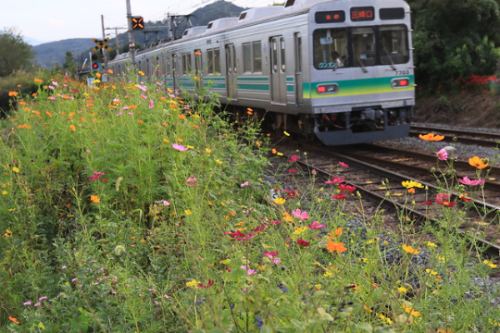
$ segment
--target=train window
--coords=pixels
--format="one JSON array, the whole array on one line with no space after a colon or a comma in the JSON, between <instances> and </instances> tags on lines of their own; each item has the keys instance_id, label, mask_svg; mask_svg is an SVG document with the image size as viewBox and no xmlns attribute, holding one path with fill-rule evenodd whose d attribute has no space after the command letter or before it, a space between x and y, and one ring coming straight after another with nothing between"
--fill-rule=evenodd
<instances>
[{"instance_id":1,"label":"train window","mask_svg":"<svg viewBox=\"0 0 500 333\"><path fill-rule=\"evenodd\" d=\"M352 28L352 40L354 56L354 66L358 66L362 67L375 65L376 61L375 36L375 30L371 27L365 27L361 28Z\"/></svg>"},{"instance_id":2,"label":"train window","mask_svg":"<svg viewBox=\"0 0 500 333\"><path fill-rule=\"evenodd\" d=\"M215 48L213 51L213 58L214 70L214 74L216 73L220 73L221 71L220 51L220 49L219 48Z\"/></svg>"},{"instance_id":3,"label":"train window","mask_svg":"<svg viewBox=\"0 0 500 333\"><path fill-rule=\"evenodd\" d=\"M315 68L322 69L335 69L339 67L343 67L347 65L348 54L347 39L347 29L319 29L313 32L314 63Z\"/></svg>"},{"instance_id":4,"label":"train window","mask_svg":"<svg viewBox=\"0 0 500 333\"><path fill-rule=\"evenodd\" d=\"M407 63L409 60L409 47L407 37L408 35L406 26L402 25L396 25L392 26L382 26L379 31L380 35L381 47L382 48L381 53L380 59L382 64L390 65L395 64Z\"/></svg>"},{"instance_id":5,"label":"train window","mask_svg":"<svg viewBox=\"0 0 500 333\"><path fill-rule=\"evenodd\" d=\"M249 73L252 72L252 63L251 44L249 43L243 43L242 48L243 46L243 70L245 73Z\"/></svg>"},{"instance_id":6,"label":"train window","mask_svg":"<svg viewBox=\"0 0 500 333\"><path fill-rule=\"evenodd\" d=\"M181 73L186 74L187 74L192 71L191 60L191 54L189 53L184 53L182 56L182 63L183 67L182 68L183 72Z\"/></svg>"},{"instance_id":7,"label":"train window","mask_svg":"<svg viewBox=\"0 0 500 333\"><path fill-rule=\"evenodd\" d=\"M253 64L253 72L262 72L262 55L261 42L259 41L254 41L256 42L252 42L252 46Z\"/></svg>"}]
</instances>

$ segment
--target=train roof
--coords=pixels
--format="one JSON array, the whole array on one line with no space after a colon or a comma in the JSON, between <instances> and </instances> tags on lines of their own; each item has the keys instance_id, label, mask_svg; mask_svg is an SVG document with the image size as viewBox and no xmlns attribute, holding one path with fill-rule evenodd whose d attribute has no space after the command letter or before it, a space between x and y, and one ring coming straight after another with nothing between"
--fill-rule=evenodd
<instances>
[{"instance_id":1,"label":"train roof","mask_svg":"<svg viewBox=\"0 0 500 333\"><path fill-rule=\"evenodd\" d=\"M217 30L233 25L237 24L239 18L237 17L224 17L226 18L222 18L214 20L209 22L207 26L207 32L211 32Z\"/></svg>"},{"instance_id":2,"label":"train roof","mask_svg":"<svg viewBox=\"0 0 500 333\"><path fill-rule=\"evenodd\" d=\"M238 19L238 23L244 23L257 20L283 12L284 7L280 6L270 6L266 7L262 7L252 8L246 10L241 13Z\"/></svg>"}]
</instances>

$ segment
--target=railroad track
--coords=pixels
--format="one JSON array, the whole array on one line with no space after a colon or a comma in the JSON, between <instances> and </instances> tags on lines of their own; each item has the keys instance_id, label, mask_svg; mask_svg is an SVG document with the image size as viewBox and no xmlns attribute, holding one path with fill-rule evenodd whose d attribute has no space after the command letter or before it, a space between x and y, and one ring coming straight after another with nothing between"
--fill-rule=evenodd
<instances>
[{"instance_id":1,"label":"railroad track","mask_svg":"<svg viewBox=\"0 0 500 333\"><path fill-rule=\"evenodd\" d=\"M435 134L444 135L445 137L443 141L450 142L459 142L465 144L473 144L488 147L495 147L499 146L500 140L500 134L489 132L482 132L453 129L448 129L425 124L426 125L412 125L410 131L411 136L417 137L421 134L433 133Z\"/></svg>"},{"instance_id":2,"label":"railroad track","mask_svg":"<svg viewBox=\"0 0 500 333\"><path fill-rule=\"evenodd\" d=\"M485 244L490 254L498 255L500 251L500 234L498 214L500 207L500 174L500 169L492 168L481 191L470 193L465 197L470 203L459 198L462 193L444 190L446 186L455 188L452 179L467 177L476 179L475 169L466 162L459 161L453 162L453 170L433 156L372 145L353 146L348 149L302 145L300 150L307 151L307 160L301 160L303 167L310 170L314 169L329 179L335 177L345 177L344 184L355 186L362 198L364 214L377 214L382 204L385 210L392 213L392 217L384 216L389 230L400 228L402 219L417 225L421 222L428 221L439 224L445 208L452 212L464 211L467 216L457 216L456 221L463 221L455 226L456 232L476 243ZM448 202L454 202L460 209L448 207L434 203L430 206L428 201L434 201L437 193L450 195ZM425 188L415 188L415 194L410 193L402 183L407 181L413 181L422 184ZM286 154L292 155L295 150L279 147ZM339 168L339 161L348 164L349 168ZM434 167L435 173L430 172Z\"/></svg>"}]
</instances>

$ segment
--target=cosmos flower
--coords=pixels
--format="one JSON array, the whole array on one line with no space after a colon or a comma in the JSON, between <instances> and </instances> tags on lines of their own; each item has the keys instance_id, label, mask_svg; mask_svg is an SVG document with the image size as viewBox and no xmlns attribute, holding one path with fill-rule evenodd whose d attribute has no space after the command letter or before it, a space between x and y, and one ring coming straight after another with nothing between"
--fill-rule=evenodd
<instances>
[{"instance_id":1,"label":"cosmos flower","mask_svg":"<svg viewBox=\"0 0 500 333\"><path fill-rule=\"evenodd\" d=\"M444 161L448 159L448 153L444 148L440 150L436 153L436 155L438 158L440 160Z\"/></svg>"},{"instance_id":2,"label":"cosmos flower","mask_svg":"<svg viewBox=\"0 0 500 333\"><path fill-rule=\"evenodd\" d=\"M299 209L295 209L297 210L293 210L292 213L293 216L301 219L302 220L308 220L309 218L309 216L307 212L306 211L302 211Z\"/></svg>"},{"instance_id":3,"label":"cosmos flower","mask_svg":"<svg viewBox=\"0 0 500 333\"><path fill-rule=\"evenodd\" d=\"M345 178L346 177L338 177L336 176L334 177L330 180L326 181L325 184L339 184L343 182L344 182Z\"/></svg>"},{"instance_id":4,"label":"cosmos flower","mask_svg":"<svg viewBox=\"0 0 500 333\"><path fill-rule=\"evenodd\" d=\"M445 137L441 135L436 135L433 133L429 133L425 135L420 134L419 137L421 139L427 141L442 141Z\"/></svg>"},{"instance_id":5,"label":"cosmos flower","mask_svg":"<svg viewBox=\"0 0 500 333\"><path fill-rule=\"evenodd\" d=\"M185 151L189 149L187 148L182 145L180 145L176 143L172 144L172 147L177 150L180 151Z\"/></svg>"},{"instance_id":6,"label":"cosmos flower","mask_svg":"<svg viewBox=\"0 0 500 333\"><path fill-rule=\"evenodd\" d=\"M315 221L311 224L307 225L307 228L315 230L317 230L325 228L326 226L325 224L321 224L317 221Z\"/></svg>"},{"instance_id":7,"label":"cosmos flower","mask_svg":"<svg viewBox=\"0 0 500 333\"><path fill-rule=\"evenodd\" d=\"M471 180L466 176L461 179L457 180L461 183L465 185L476 186L476 185L480 185L485 183L485 180Z\"/></svg>"},{"instance_id":8,"label":"cosmos flower","mask_svg":"<svg viewBox=\"0 0 500 333\"><path fill-rule=\"evenodd\" d=\"M325 246L331 254L333 252L341 253L346 251L348 249L344 247L344 243L340 242L334 242L330 240L328 240L328 244L325 245Z\"/></svg>"},{"instance_id":9,"label":"cosmos flower","mask_svg":"<svg viewBox=\"0 0 500 333\"><path fill-rule=\"evenodd\" d=\"M472 157L474 158L469 158L469 164L474 167L481 170L482 169L486 168L489 164L489 159L486 158L482 159L477 156Z\"/></svg>"},{"instance_id":10,"label":"cosmos flower","mask_svg":"<svg viewBox=\"0 0 500 333\"><path fill-rule=\"evenodd\" d=\"M297 238L297 243L301 246L306 247L310 245L310 242L304 240L300 238L298 240Z\"/></svg>"}]
</instances>

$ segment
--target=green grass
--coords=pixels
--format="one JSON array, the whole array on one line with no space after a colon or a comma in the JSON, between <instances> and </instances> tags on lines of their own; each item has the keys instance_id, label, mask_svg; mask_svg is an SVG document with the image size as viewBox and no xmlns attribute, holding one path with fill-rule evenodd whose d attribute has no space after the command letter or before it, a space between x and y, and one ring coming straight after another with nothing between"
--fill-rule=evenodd
<instances>
[{"instance_id":1,"label":"green grass","mask_svg":"<svg viewBox=\"0 0 500 333\"><path fill-rule=\"evenodd\" d=\"M359 197L348 191L346 200L331 198L340 192L335 185L313 186L314 174L309 185L293 189L301 192L292 199L273 201L269 194L294 163L283 161L274 178L269 177L270 158L275 158L265 136L259 133L258 124L235 124L227 114L213 114L214 101L203 103L183 99L156 83L133 84L121 79L92 88L63 77L55 77L40 82L37 96L11 95L19 107L1 122L0 233L0 331L13 332L434 332L495 331L500 313L491 303L498 295L498 290L485 291L478 286L495 267L493 263L484 264L480 258L483 248L466 246L466 242L454 229L463 213L455 207L435 206L443 221L439 226L425 224L415 235L403 217L400 234L381 233L382 215L355 219L345 200L355 202L362 209ZM425 242L421 235L435 233L435 243ZM312 229L314 220L325 228ZM127 77L134 83L145 78Z\"/></svg>"}]
</instances>

